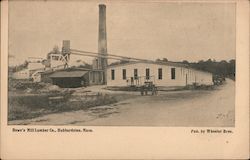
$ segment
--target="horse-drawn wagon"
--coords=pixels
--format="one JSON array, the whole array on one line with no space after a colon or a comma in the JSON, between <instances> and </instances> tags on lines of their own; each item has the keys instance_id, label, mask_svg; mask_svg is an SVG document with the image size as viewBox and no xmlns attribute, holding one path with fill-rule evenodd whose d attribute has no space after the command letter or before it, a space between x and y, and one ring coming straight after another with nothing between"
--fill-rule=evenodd
<instances>
[{"instance_id":1,"label":"horse-drawn wagon","mask_svg":"<svg viewBox=\"0 0 250 160\"><path fill-rule=\"evenodd\" d=\"M154 82L149 81L151 82L144 82L144 85L140 86L139 89L141 93L141 95L148 95L149 92L151 92L151 95L157 95L157 91L158 93L157 88L153 83Z\"/></svg>"}]
</instances>

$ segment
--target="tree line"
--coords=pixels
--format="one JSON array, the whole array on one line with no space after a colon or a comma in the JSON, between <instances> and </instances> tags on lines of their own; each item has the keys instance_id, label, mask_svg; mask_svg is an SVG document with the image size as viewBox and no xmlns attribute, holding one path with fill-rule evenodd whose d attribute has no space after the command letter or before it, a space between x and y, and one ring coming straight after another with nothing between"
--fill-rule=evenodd
<instances>
[{"instance_id":1,"label":"tree line","mask_svg":"<svg viewBox=\"0 0 250 160\"><path fill-rule=\"evenodd\" d=\"M228 77L234 79L235 77L235 59L232 59L228 61L225 60L217 61L209 59L207 61L201 60L197 62L195 62L189 63L188 61L184 61L181 63L186 64L190 65L189 66L194 68L197 69L209 72L213 74L214 75L216 75L224 77Z\"/></svg>"},{"instance_id":2,"label":"tree line","mask_svg":"<svg viewBox=\"0 0 250 160\"><path fill-rule=\"evenodd\" d=\"M215 76L226 77L233 79L235 79L235 59L232 59L228 61L224 60L218 61L209 59L205 61L203 60L201 60L197 62L189 62L186 60L181 61L183 62L176 62L179 63L184 64L191 67L199 70L206 71L211 73ZM167 58L162 58L164 59L156 59L156 62L169 62Z\"/></svg>"}]
</instances>

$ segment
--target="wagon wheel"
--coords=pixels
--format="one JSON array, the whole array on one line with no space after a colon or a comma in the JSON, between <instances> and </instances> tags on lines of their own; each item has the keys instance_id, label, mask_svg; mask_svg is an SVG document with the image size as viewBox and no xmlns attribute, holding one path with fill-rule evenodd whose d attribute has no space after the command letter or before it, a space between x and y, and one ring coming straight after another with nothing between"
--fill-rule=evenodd
<instances>
[{"instance_id":1,"label":"wagon wheel","mask_svg":"<svg viewBox=\"0 0 250 160\"><path fill-rule=\"evenodd\" d=\"M140 89L141 94L143 97L144 93L144 91L145 89L143 85Z\"/></svg>"},{"instance_id":2,"label":"wagon wheel","mask_svg":"<svg viewBox=\"0 0 250 160\"><path fill-rule=\"evenodd\" d=\"M151 90L152 91L152 95L156 94L155 93L155 90L153 86Z\"/></svg>"},{"instance_id":3,"label":"wagon wheel","mask_svg":"<svg viewBox=\"0 0 250 160\"><path fill-rule=\"evenodd\" d=\"M158 90L156 86L155 88L155 95L159 94L158 93Z\"/></svg>"}]
</instances>

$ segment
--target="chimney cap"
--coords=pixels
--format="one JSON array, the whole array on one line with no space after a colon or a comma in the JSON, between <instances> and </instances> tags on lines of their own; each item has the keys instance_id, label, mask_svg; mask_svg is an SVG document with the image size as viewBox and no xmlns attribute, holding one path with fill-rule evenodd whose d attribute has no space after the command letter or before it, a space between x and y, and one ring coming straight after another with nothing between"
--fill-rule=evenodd
<instances>
[{"instance_id":1,"label":"chimney cap","mask_svg":"<svg viewBox=\"0 0 250 160\"><path fill-rule=\"evenodd\" d=\"M104 4L99 4L99 7L106 7L106 5Z\"/></svg>"}]
</instances>

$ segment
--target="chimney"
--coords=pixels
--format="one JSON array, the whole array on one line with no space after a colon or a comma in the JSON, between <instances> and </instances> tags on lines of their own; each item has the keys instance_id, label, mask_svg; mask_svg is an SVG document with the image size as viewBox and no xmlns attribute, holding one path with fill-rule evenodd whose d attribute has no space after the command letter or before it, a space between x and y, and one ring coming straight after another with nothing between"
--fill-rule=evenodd
<instances>
[{"instance_id":1,"label":"chimney","mask_svg":"<svg viewBox=\"0 0 250 160\"><path fill-rule=\"evenodd\" d=\"M64 58L64 62L63 60L64 64L64 68L68 67L68 63L70 59L70 40L63 40L62 47L62 54Z\"/></svg>"},{"instance_id":2,"label":"chimney","mask_svg":"<svg viewBox=\"0 0 250 160\"><path fill-rule=\"evenodd\" d=\"M65 55L70 53L70 40L63 40L62 47L62 54Z\"/></svg>"},{"instance_id":3,"label":"chimney","mask_svg":"<svg viewBox=\"0 0 250 160\"><path fill-rule=\"evenodd\" d=\"M102 55L107 55L107 43L106 26L106 5L102 4L100 4L99 7L99 27L98 44L98 53ZM99 57L98 60L98 69L104 70L104 74L103 79L105 84L107 81L106 77L107 77L106 69L107 67L107 58L103 58Z\"/></svg>"}]
</instances>

